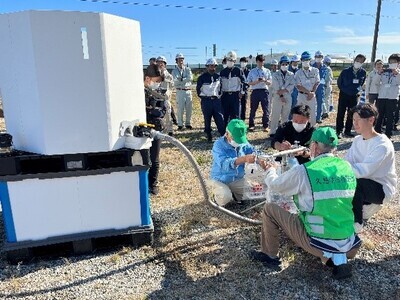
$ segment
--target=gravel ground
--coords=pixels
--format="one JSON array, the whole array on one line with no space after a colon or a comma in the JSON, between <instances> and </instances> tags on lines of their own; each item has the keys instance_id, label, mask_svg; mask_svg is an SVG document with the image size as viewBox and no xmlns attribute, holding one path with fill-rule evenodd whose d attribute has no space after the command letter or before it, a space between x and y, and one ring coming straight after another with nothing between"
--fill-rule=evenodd
<instances>
[{"instance_id":1,"label":"gravel ground","mask_svg":"<svg viewBox=\"0 0 400 300\"><path fill-rule=\"evenodd\" d=\"M363 245L356 259L352 261L353 278L341 281L332 280L330 270L313 257L305 253L284 237L282 239L281 255L283 259L283 268L279 272L268 269L249 259L248 252L259 245L259 228L242 223L216 211L205 204L194 172L178 150L168 145L163 145L161 157L160 194L151 199L152 211L156 229L154 246L137 249L117 247L107 252L97 252L84 256L37 259L25 264L11 265L4 260L4 253L0 252L0 299L7 299L400 299L400 248L399 219L400 208L397 193L395 201L387 206L369 221L362 235ZM207 143L202 131L202 120L198 101L196 97L193 121L195 130L175 134L194 154L205 175L208 175L211 159L210 151L212 145ZM264 148L268 146L265 133L257 131L248 135L252 142ZM400 170L399 162L400 135L394 135L398 174ZM351 139L343 139L337 151L341 156L351 143ZM0 230L4 239L3 225L0 221ZM334 120L333 116L326 122L332 124ZM5 123L0 118L2 128Z\"/></svg>"}]
</instances>

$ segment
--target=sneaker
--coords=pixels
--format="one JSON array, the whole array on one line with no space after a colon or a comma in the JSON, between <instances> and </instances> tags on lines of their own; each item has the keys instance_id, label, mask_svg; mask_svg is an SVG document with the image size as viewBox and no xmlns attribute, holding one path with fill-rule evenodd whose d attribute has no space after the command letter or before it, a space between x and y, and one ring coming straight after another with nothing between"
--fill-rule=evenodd
<instances>
[{"instance_id":1,"label":"sneaker","mask_svg":"<svg viewBox=\"0 0 400 300\"><path fill-rule=\"evenodd\" d=\"M363 224L361 224L357 222L355 222L354 225L354 230L356 234L357 232L357 234L362 232L363 230Z\"/></svg>"},{"instance_id":2,"label":"sneaker","mask_svg":"<svg viewBox=\"0 0 400 300\"><path fill-rule=\"evenodd\" d=\"M323 113L325 114L322 114L321 118L324 119L328 118L329 117L328 113Z\"/></svg>"},{"instance_id":3,"label":"sneaker","mask_svg":"<svg viewBox=\"0 0 400 300\"><path fill-rule=\"evenodd\" d=\"M332 277L335 279L339 280L348 278L352 277L352 274L351 265L347 263L348 264L344 264L337 266L333 266Z\"/></svg>"},{"instance_id":4,"label":"sneaker","mask_svg":"<svg viewBox=\"0 0 400 300\"><path fill-rule=\"evenodd\" d=\"M250 253L251 258L256 261L262 262L264 266L269 267L275 267L275 268L280 266L281 262L279 258L273 258L266 254L260 251L254 250L253 249Z\"/></svg>"},{"instance_id":5,"label":"sneaker","mask_svg":"<svg viewBox=\"0 0 400 300\"><path fill-rule=\"evenodd\" d=\"M382 209L383 205L377 204L369 204L367 205L363 205L363 219L367 220L370 218L376 213Z\"/></svg>"},{"instance_id":6,"label":"sneaker","mask_svg":"<svg viewBox=\"0 0 400 300\"><path fill-rule=\"evenodd\" d=\"M183 130L183 126L178 126L178 130L181 131Z\"/></svg>"},{"instance_id":7,"label":"sneaker","mask_svg":"<svg viewBox=\"0 0 400 300\"><path fill-rule=\"evenodd\" d=\"M250 127L248 129L249 132L254 132L255 128L254 126Z\"/></svg>"},{"instance_id":8,"label":"sneaker","mask_svg":"<svg viewBox=\"0 0 400 300\"><path fill-rule=\"evenodd\" d=\"M321 124L324 122L321 120L317 120L316 123Z\"/></svg>"},{"instance_id":9,"label":"sneaker","mask_svg":"<svg viewBox=\"0 0 400 300\"><path fill-rule=\"evenodd\" d=\"M190 125L186 125L186 127L185 125L186 129L192 130L194 128Z\"/></svg>"},{"instance_id":10,"label":"sneaker","mask_svg":"<svg viewBox=\"0 0 400 300\"><path fill-rule=\"evenodd\" d=\"M353 138L355 135L350 132L344 132L344 136L346 137Z\"/></svg>"}]
</instances>

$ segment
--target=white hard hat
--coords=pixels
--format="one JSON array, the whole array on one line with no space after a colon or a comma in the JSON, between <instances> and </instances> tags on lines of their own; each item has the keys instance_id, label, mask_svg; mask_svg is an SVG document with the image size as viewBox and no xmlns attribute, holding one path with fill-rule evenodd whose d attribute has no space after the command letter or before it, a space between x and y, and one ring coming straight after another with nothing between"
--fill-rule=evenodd
<instances>
[{"instance_id":1,"label":"white hard hat","mask_svg":"<svg viewBox=\"0 0 400 300\"><path fill-rule=\"evenodd\" d=\"M272 65L278 65L278 61L276 59L272 59L270 63Z\"/></svg>"},{"instance_id":2,"label":"white hard hat","mask_svg":"<svg viewBox=\"0 0 400 300\"><path fill-rule=\"evenodd\" d=\"M332 59L328 56L326 56L323 61L326 63L331 63L332 61Z\"/></svg>"},{"instance_id":3,"label":"white hard hat","mask_svg":"<svg viewBox=\"0 0 400 300\"><path fill-rule=\"evenodd\" d=\"M232 51L229 51L226 56L227 60L232 60L236 61L237 60L237 56L236 52Z\"/></svg>"},{"instance_id":4,"label":"white hard hat","mask_svg":"<svg viewBox=\"0 0 400 300\"><path fill-rule=\"evenodd\" d=\"M316 51L314 57L316 57L323 56L323 55L322 51L318 51L320 50Z\"/></svg>"},{"instance_id":5,"label":"white hard hat","mask_svg":"<svg viewBox=\"0 0 400 300\"><path fill-rule=\"evenodd\" d=\"M294 55L293 57L292 55L291 62L300 62L300 56L298 55Z\"/></svg>"},{"instance_id":6,"label":"white hard hat","mask_svg":"<svg viewBox=\"0 0 400 300\"><path fill-rule=\"evenodd\" d=\"M176 59L180 58L184 58L184 55L182 53L178 53L176 56Z\"/></svg>"},{"instance_id":7,"label":"white hard hat","mask_svg":"<svg viewBox=\"0 0 400 300\"><path fill-rule=\"evenodd\" d=\"M157 61L161 61L165 63L166 65L167 63L166 58L164 56L160 56L158 57L157 57L156 61L159 62Z\"/></svg>"},{"instance_id":8,"label":"white hard hat","mask_svg":"<svg viewBox=\"0 0 400 300\"><path fill-rule=\"evenodd\" d=\"M211 58L209 59L208 59L205 65L207 66L210 65L217 65L217 63L216 59L212 58Z\"/></svg>"}]
</instances>

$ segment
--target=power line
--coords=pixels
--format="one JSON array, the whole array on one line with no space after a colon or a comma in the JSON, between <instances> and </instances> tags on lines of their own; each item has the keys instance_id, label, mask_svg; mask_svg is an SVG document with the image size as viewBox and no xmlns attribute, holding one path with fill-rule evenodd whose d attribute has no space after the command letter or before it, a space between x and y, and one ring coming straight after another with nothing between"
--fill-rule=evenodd
<instances>
[{"instance_id":1,"label":"power line","mask_svg":"<svg viewBox=\"0 0 400 300\"><path fill-rule=\"evenodd\" d=\"M144 6L162 8L190 9L201 10L226 11L243 12L268 13L276 13L299 14L326 15L333 15L352 16L375 17L375 14L364 13L342 12L332 12L310 11L306 11L294 10L290 11L280 10L254 9L244 8L210 7L203 6L185 5L177 5L154 3L132 2L127 1L105 0L80 0L78 1L92 3L117 4L121 5ZM400 16L383 16L390 18L400 19Z\"/></svg>"}]
</instances>

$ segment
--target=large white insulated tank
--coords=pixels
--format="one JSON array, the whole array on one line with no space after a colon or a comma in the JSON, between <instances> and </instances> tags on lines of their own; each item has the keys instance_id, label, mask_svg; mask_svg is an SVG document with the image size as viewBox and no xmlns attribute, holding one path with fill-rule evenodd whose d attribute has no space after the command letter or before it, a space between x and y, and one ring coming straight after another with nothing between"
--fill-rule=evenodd
<instances>
[{"instance_id":1,"label":"large white insulated tank","mask_svg":"<svg viewBox=\"0 0 400 300\"><path fill-rule=\"evenodd\" d=\"M137 120L146 121L145 109L140 29L139 22L129 19L102 13L53 11L24 11L0 15L0 91L2 97L7 131L13 136L14 145L16 149L49 155L58 154L110 151L124 146L124 139L118 135L121 121Z\"/></svg>"}]
</instances>

